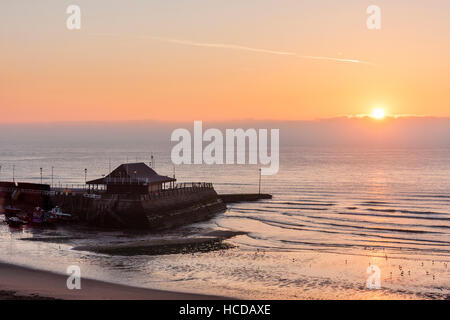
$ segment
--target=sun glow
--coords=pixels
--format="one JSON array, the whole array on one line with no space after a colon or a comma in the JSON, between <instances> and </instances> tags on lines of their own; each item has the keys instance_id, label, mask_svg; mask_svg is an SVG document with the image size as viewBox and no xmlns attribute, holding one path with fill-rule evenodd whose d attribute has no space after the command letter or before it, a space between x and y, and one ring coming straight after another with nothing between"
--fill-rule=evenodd
<instances>
[{"instance_id":1,"label":"sun glow","mask_svg":"<svg viewBox=\"0 0 450 320\"><path fill-rule=\"evenodd\" d=\"M385 113L384 109L380 108L377 108L373 110L371 116L373 118L378 119L380 120L385 118Z\"/></svg>"}]
</instances>

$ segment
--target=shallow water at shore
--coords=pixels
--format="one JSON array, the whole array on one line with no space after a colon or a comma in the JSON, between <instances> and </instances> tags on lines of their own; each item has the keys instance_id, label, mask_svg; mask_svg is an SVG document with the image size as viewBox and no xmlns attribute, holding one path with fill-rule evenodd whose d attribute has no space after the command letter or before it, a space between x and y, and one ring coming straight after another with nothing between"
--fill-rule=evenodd
<instances>
[{"instance_id":1,"label":"shallow water at shore","mask_svg":"<svg viewBox=\"0 0 450 320\"><path fill-rule=\"evenodd\" d=\"M242 298L324 299L328 298L349 299L429 298L448 299L450 295L450 271L447 267L450 261L450 150L333 150L297 148L285 148L280 156L281 166L278 176L263 177L263 192L273 193L275 198L254 203L231 204L226 212L218 215L211 221L173 231L167 235L130 234L125 232L92 230L81 228L64 228L53 230L25 229L13 230L0 222L0 260L21 264L63 273L68 265L80 265L84 276L109 281L154 288L224 295ZM85 251L73 251L74 246L147 240L163 236L176 238L196 235L213 230L241 231L246 233L224 241L236 247L218 251L152 256L112 256ZM12 150L7 161L16 163L19 177L33 177L32 169L45 163L65 171L58 179L71 184L82 183L84 178L74 172L92 162L91 177L100 176L107 171L107 159L97 159L98 151L87 149L71 149L70 158L62 158L50 149L39 152ZM181 181L212 181L219 192L256 192L258 179L257 168L249 166L182 166L177 168L177 178ZM381 269L381 290L366 289L367 269L372 264ZM167 152L156 153L160 166L156 168L161 174L171 174L173 168L162 163L168 163ZM21 238L59 237L57 243L45 241L25 241ZM109 154L115 165L119 163L124 150ZM144 154L127 150L131 157L144 158Z\"/></svg>"}]
</instances>

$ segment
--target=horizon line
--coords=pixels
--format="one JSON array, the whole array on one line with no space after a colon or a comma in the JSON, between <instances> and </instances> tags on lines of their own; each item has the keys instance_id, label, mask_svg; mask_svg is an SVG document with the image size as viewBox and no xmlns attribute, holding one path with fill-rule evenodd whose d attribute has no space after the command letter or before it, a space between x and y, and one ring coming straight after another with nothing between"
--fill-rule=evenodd
<instances>
[{"instance_id":1,"label":"horizon line","mask_svg":"<svg viewBox=\"0 0 450 320\"><path fill-rule=\"evenodd\" d=\"M11 122L4 122L0 121L0 125L24 125L67 124L118 124L135 123L139 122L142 123L149 122L165 124L176 123L187 123L196 121L200 121L208 123L219 123L242 122L273 122L278 123L282 122L286 123L301 122L316 122L334 120L360 120L369 119L374 120L370 114L359 114L357 115L340 115L322 118L304 119L265 119L245 118L235 119L213 120L204 120L198 119L180 120L146 119L111 120L75 120L71 121L67 120L41 121ZM382 122L388 120L411 119L450 119L450 116L417 115L411 114L405 114L403 115L387 115L384 119L376 121Z\"/></svg>"}]
</instances>

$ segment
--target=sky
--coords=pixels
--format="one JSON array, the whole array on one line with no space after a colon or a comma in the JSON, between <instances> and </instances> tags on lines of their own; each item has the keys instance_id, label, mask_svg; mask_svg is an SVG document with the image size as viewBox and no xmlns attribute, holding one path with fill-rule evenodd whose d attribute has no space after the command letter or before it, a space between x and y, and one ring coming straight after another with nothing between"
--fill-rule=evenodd
<instances>
[{"instance_id":1,"label":"sky","mask_svg":"<svg viewBox=\"0 0 450 320\"><path fill-rule=\"evenodd\" d=\"M324 119L370 113L376 107L384 108L388 114L442 117L450 117L450 40L450 2L446 0L411 1L407 0L275 0L188 0L168 1L114 0L78 1L44 0L1 0L0 5L0 62L0 124L28 123L149 120L166 121L228 121L242 119L280 121ZM81 7L81 30L66 29L66 7L75 3ZM367 7L374 4L381 8L382 30L367 30Z\"/></svg>"}]
</instances>

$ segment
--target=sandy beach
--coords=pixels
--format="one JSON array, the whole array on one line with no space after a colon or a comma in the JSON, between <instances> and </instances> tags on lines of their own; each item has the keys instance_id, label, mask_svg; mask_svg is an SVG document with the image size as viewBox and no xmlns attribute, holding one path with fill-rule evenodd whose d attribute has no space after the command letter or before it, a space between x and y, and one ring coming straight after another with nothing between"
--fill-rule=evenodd
<instances>
[{"instance_id":1,"label":"sandy beach","mask_svg":"<svg viewBox=\"0 0 450 320\"><path fill-rule=\"evenodd\" d=\"M45 271L37 270L9 264L0 263L0 300L19 299L25 299L40 300L44 299L81 300L206 300L225 299L222 297L207 295L202 295L147 289L115 284L94 280L86 279L82 279L80 290L71 290L67 289L66 284L67 276Z\"/></svg>"}]
</instances>

